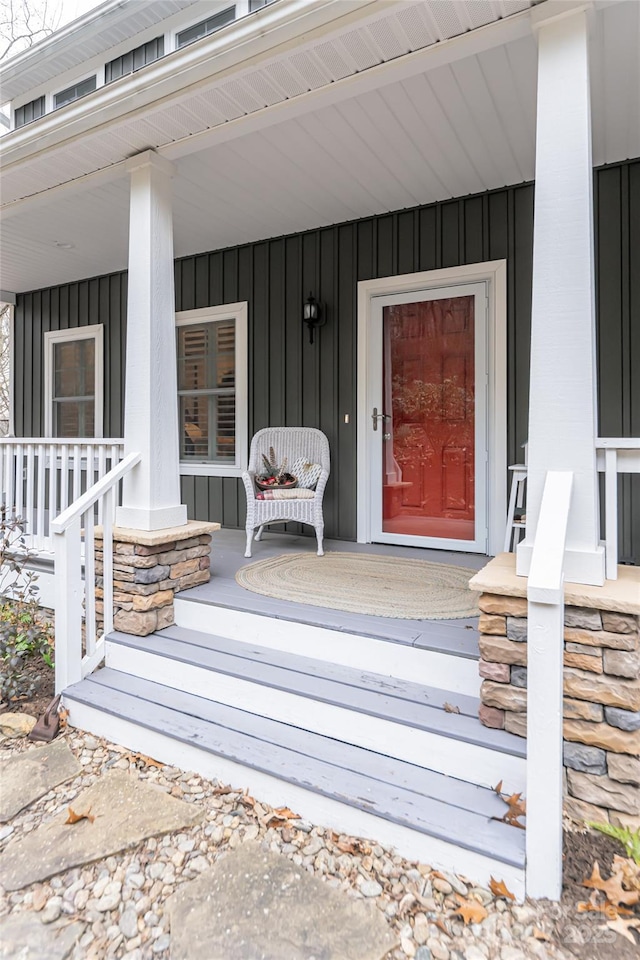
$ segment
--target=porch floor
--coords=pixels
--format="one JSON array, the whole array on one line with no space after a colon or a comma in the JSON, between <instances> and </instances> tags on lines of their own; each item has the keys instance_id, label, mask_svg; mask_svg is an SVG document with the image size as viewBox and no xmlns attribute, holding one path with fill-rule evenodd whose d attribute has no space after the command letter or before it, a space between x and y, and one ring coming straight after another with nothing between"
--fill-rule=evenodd
<instances>
[{"instance_id":1,"label":"porch floor","mask_svg":"<svg viewBox=\"0 0 640 960\"><path fill-rule=\"evenodd\" d=\"M179 598L305 624L362 636L373 637L404 645L434 650L472 659L479 659L477 618L449 620L406 620L359 614L277 599L250 592L239 585L235 579L236 572L245 565L276 556L306 552L315 553L316 547L315 537L265 532L261 541L253 545L253 558L244 558L245 532L238 530L222 529L215 535L212 546L210 583L179 593ZM458 553L382 544L361 544L347 541L325 540L325 551L373 554L458 565L480 570L490 559L483 555Z\"/></svg>"}]
</instances>

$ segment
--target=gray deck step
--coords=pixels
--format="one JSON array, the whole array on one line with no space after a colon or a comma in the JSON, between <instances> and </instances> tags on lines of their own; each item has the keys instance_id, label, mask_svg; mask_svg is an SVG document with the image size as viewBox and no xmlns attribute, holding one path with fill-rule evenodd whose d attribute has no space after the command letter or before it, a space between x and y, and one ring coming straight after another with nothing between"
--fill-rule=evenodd
<instances>
[{"instance_id":1,"label":"gray deck step","mask_svg":"<svg viewBox=\"0 0 640 960\"><path fill-rule=\"evenodd\" d=\"M523 738L483 726L477 718L479 702L476 698L362 670L174 626L145 638L114 632L107 639L109 643L142 651L151 656L164 658L317 701L468 743L486 747L501 753L521 757L527 755ZM445 704L458 709L460 713L444 710Z\"/></svg>"},{"instance_id":2,"label":"gray deck step","mask_svg":"<svg viewBox=\"0 0 640 960\"><path fill-rule=\"evenodd\" d=\"M104 667L63 692L73 720L73 703L81 704L221 757L225 758L391 822L521 869L524 864L524 832L490 818L504 814L504 804L488 789L284 724Z\"/></svg>"},{"instance_id":3,"label":"gray deck step","mask_svg":"<svg viewBox=\"0 0 640 960\"><path fill-rule=\"evenodd\" d=\"M477 619L437 621L426 621L389 618L348 612L277 599L252 593L238 585L234 579L222 576L213 578L211 582L184 592L177 597L177 602L192 602L250 613L373 638L472 659L479 659Z\"/></svg>"}]
</instances>

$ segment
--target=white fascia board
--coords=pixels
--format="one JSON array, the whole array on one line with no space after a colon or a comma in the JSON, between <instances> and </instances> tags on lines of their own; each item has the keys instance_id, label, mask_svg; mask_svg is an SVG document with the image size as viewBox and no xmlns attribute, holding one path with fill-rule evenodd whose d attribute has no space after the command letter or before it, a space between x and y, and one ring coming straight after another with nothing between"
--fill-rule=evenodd
<instances>
[{"instance_id":1,"label":"white fascia board","mask_svg":"<svg viewBox=\"0 0 640 960\"><path fill-rule=\"evenodd\" d=\"M237 72L239 68L248 68L273 55L275 51L313 40L314 35L324 35L328 27L338 24L357 25L362 10L375 6L378 16L393 6L393 0L316 0L311 4L306 0L280 0L251 16L236 21L210 37L172 52L138 72L106 86L60 110L5 135L0 142L4 167L42 153L47 149L104 126L111 121L121 121L123 117L143 114L152 104L157 105L164 100Z\"/></svg>"}]
</instances>

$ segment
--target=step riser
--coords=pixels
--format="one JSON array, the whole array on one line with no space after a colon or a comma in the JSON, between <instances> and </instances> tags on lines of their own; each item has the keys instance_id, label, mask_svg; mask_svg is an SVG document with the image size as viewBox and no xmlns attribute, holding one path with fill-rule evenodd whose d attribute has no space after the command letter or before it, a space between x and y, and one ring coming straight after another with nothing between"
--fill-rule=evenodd
<instances>
[{"instance_id":1,"label":"step riser","mask_svg":"<svg viewBox=\"0 0 640 960\"><path fill-rule=\"evenodd\" d=\"M256 714L398 759L491 789L501 779L509 792L524 791L526 779L525 760L480 746L331 704L321 702L193 665L107 641L106 665L113 669L198 696L206 698Z\"/></svg>"},{"instance_id":2,"label":"step riser","mask_svg":"<svg viewBox=\"0 0 640 960\"><path fill-rule=\"evenodd\" d=\"M491 876L502 879L519 900L524 899L524 871L515 867L423 834L302 788L229 760L212 755L196 747L174 740L170 737L65 697L71 725L173 766L191 770L203 776L248 789L251 794L273 806L286 805L306 819L348 835L370 838L410 859L426 863L443 870L458 872L486 886Z\"/></svg>"},{"instance_id":3,"label":"step riser","mask_svg":"<svg viewBox=\"0 0 640 960\"><path fill-rule=\"evenodd\" d=\"M174 604L176 623L179 626L297 655L316 656L322 660L358 669L364 666L372 672L475 697L479 697L480 683L477 660L470 659L363 636L211 605L182 600L178 596Z\"/></svg>"}]
</instances>

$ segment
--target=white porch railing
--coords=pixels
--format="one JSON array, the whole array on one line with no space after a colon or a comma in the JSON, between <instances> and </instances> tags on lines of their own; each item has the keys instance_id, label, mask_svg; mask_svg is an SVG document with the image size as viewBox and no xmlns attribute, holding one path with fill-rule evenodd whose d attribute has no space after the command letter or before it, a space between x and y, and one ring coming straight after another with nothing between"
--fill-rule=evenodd
<instances>
[{"instance_id":1,"label":"white porch railing","mask_svg":"<svg viewBox=\"0 0 640 960\"><path fill-rule=\"evenodd\" d=\"M51 520L75 501L120 462L123 456L124 441L119 439L88 439L10 438L2 437L0 441L0 502L4 503L8 512L24 520L25 546L40 553L52 552Z\"/></svg>"},{"instance_id":2,"label":"white porch railing","mask_svg":"<svg viewBox=\"0 0 640 960\"><path fill-rule=\"evenodd\" d=\"M113 629L113 540L112 531L120 480L141 461L141 453L130 453L50 523L54 544L56 587L55 626L55 684L57 693L81 679L97 667L104 657L104 636ZM102 524L103 556L103 617L96 617L95 528L97 524ZM84 554L84 581L82 571L82 558ZM98 622L102 622L102 630L98 630Z\"/></svg>"},{"instance_id":3,"label":"white porch railing","mask_svg":"<svg viewBox=\"0 0 640 960\"><path fill-rule=\"evenodd\" d=\"M528 613L527 689L527 759L526 888L529 897L559 900L562 888L563 730L564 578L563 565L573 480L572 472L547 472L527 585Z\"/></svg>"},{"instance_id":4,"label":"white porch railing","mask_svg":"<svg viewBox=\"0 0 640 960\"><path fill-rule=\"evenodd\" d=\"M640 438L597 438L596 445L598 470L605 473L605 490L604 501L605 531L606 577L611 580L617 579L618 554L618 474L625 473L640 473Z\"/></svg>"}]
</instances>

